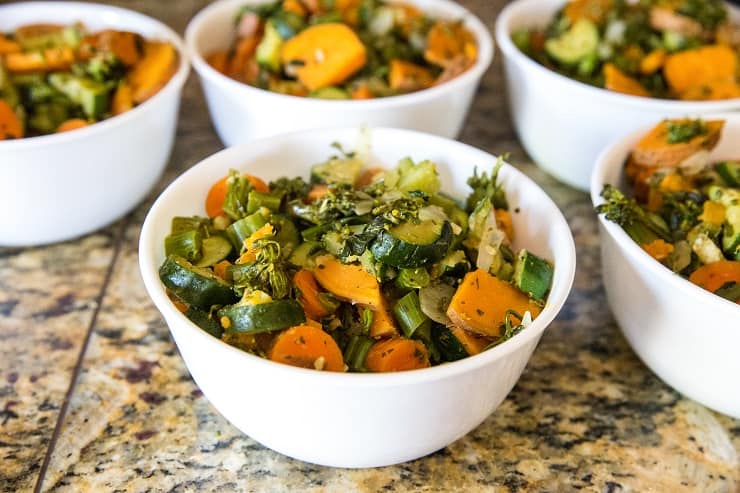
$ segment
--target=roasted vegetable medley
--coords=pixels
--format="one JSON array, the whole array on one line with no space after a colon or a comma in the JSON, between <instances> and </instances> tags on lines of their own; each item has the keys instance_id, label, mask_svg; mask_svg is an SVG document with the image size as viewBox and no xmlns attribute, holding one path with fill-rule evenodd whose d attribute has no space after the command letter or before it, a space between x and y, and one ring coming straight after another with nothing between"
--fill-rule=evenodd
<instances>
[{"instance_id":1,"label":"roasted vegetable medley","mask_svg":"<svg viewBox=\"0 0 740 493\"><path fill-rule=\"evenodd\" d=\"M410 5L385 3L380 0L280 0L274 3L244 6L237 15L236 40L229 51L212 54L207 60L216 70L237 80L264 89L284 94L331 99L365 99L395 95L421 90L455 77L473 65L477 57L477 45L473 36L460 22L433 19Z\"/></svg>"},{"instance_id":2,"label":"roasted vegetable medley","mask_svg":"<svg viewBox=\"0 0 740 493\"><path fill-rule=\"evenodd\" d=\"M626 174L633 186L634 198L627 197L615 187L607 185L601 193L607 202L597 207L597 211L605 214L606 218L621 225L627 233L653 257L675 272L704 288L731 301L740 303L740 161L710 162L708 152L718 143L724 122L682 119L663 121L639 141L633 150L626 165Z\"/></svg>"},{"instance_id":3,"label":"roasted vegetable medley","mask_svg":"<svg viewBox=\"0 0 740 493\"><path fill-rule=\"evenodd\" d=\"M166 42L146 40L136 33L111 30L90 33L80 24L69 25L34 24L18 27L12 33L0 34L0 140L43 135L77 129L129 110L157 93L176 71L178 56L174 47Z\"/></svg>"},{"instance_id":4,"label":"roasted vegetable medley","mask_svg":"<svg viewBox=\"0 0 740 493\"><path fill-rule=\"evenodd\" d=\"M738 47L740 43L740 27L730 22L725 4L722 0L640 0L633 2L622 0L570 0L544 29L532 28L519 30L511 34L513 41L524 53L548 68L585 83L617 92L636 96L690 100L716 100L740 97L740 86L738 82Z\"/></svg>"},{"instance_id":5,"label":"roasted vegetable medley","mask_svg":"<svg viewBox=\"0 0 740 493\"><path fill-rule=\"evenodd\" d=\"M391 171L375 168L363 171L364 161L357 153L341 153L312 167L310 183L300 178L281 178L267 185L256 177L234 171L212 186L204 204L208 217L175 217L164 245L166 258L158 273L176 306L208 333L238 348L285 364L328 371L381 372L409 370L461 359L502 343L526 327L544 306L553 275L552 264L529 251L512 251L513 227L505 192L497 181L499 165L490 173L475 174L467 180L473 190L463 205L440 192L440 182L434 162L404 159Z\"/></svg>"}]
</instances>

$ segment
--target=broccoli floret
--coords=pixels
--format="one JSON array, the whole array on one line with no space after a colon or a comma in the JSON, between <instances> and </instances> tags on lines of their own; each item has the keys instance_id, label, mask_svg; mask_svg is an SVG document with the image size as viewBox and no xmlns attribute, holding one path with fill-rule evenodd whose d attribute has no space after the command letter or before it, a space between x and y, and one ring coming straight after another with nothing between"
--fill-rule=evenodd
<instances>
[{"instance_id":1,"label":"broccoli floret","mask_svg":"<svg viewBox=\"0 0 740 493\"><path fill-rule=\"evenodd\" d=\"M284 197L288 202L296 199L305 197L311 189L311 185L306 182L303 178L299 177L293 178L282 177L277 180L269 183L270 192L278 194L282 193Z\"/></svg>"},{"instance_id":2,"label":"broccoli floret","mask_svg":"<svg viewBox=\"0 0 740 493\"><path fill-rule=\"evenodd\" d=\"M609 220L619 224L632 239L641 245L648 244L657 239L662 239L668 242L672 241L671 233L666 223L660 216L647 210L633 199L627 197L620 191L611 185L606 184L601 193L606 202L596 207L596 212L604 215Z\"/></svg>"}]
</instances>

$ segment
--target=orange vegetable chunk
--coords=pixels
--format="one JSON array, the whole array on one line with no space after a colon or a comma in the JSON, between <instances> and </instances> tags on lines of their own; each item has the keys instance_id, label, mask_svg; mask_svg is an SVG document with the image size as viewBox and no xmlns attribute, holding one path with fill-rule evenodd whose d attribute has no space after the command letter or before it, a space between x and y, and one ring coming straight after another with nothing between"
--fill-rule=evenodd
<instances>
[{"instance_id":1,"label":"orange vegetable chunk","mask_svg":"<svg viewBox=\"0 0 740 493\"><path fill-rule=\"evenodd\" d=\"M448 316L455 326L486 336L497 337L502 334L502 326L507 310L513 310L521 315L528 310L534 319L540 312L540 307L530 300L528 296L509 283L501 280L481 269L478 269L467 274L453 296L447 311Z\"/></svg>"},{"instance_id":2,"label":"orange vegetable chunk","mask_svg":"<svg viewBox=\"0 0 740 493\"><path fill-rule=\"evenodd\" d=\"M369 370L375 372L382 372L405 371L430 367L430 364L426 348L422 342L405 338L393 338L376 342L369 350L365 362L365 367Z\"/></svg>"},{"instance_id":3,"label":"orange vegetable chunk","mask_svg":"<svg viewBox=\"0 0 740 493\"><path fill-rule=\"evenodd\" d=\"M344 81L364 66L366 62L366 51L365 47L354 31L345 24L337 23L323 23L305 29L283 44L281 52L281 59L283 64L298 63L302 64L296 71L297 76L301 83L311 90L316 90L321 88L338 84Z\"/></svg>"},{"instance_id":4,"label":"orange vegetable chunk","mask_svg":"<svg viewBox=\"0 0 740 493\"><path fill-rule=\"evenodd\" d=\"M89 125L89 124L86 120L77 118L67 120L60 124L56 131L58 133L70 131L78 129L83 128Z\"/></svg>"},{"instance_id":5,"label":"orange vegetable chunk","mask_svg":"<svg viewBox=\"0 0 740 493\"><path fill-rule=\"evenodd\" d=\"M313 319L318 320L331 314L321 302L319 295L319 288L314 276L309 270L301 269L293 276L293 284L299 293L297 298L304 310L307 317Z\"/></svg>"},{"instance_id":6,"label":"orange vegetable chunk","mask_svg":"<svg viewBox=\"0 0 740 493\"><path fill-rule=\"evenodd\" d=\"M605 79L605 88L609 90L624 94L643 97L649 97L650 95L648 91L636 80L620 71L614 64L606 63L603 68L603 72Z\"/></svg>"},{"instance_id":7,"label":"orange vegetable chunk","mask_svg":"<svg viewBox=\"0 0 740 493\"><path fill-rule=\"evenodd\" d=\"M718 80L734 80L738 67L737 54L732 48L725 45L708 45L676 53L667 57L664 68L664 75L669 86L676 94L680 95L696 87L704 86Z\"/></svg>"},{"instance_id":8,"label":"orange vegetable chunk","mask_svg":"<svg viewBox=\"0 0 740 493\"><path fill-rule=\"evenodd\" d=\"M728 283L733 282L740 283L740 261L722 260L720 261L703 265L695 270L688 278L691 282L709 291L714 292ZM736 302L740 303L739 298Z\"/></svg>"},{"instance_id":9,"label":"orange vegetable chunk","mask_svg":"<svg viewBox=\"0 0 740 493\"><path fill-rule=\"evenodd\" d=\"M344 264L338 259L330 255L324 255L316 258L316 267L313 272L319 284L325 289L340 298L375 309L379 309L384 305L378 281L359 264Z\"/></svg>"},{"instance_id":10,"label":"orange vegetable chunk","mask_svg":"<svg viewBox=\"0 0 740 493\"><path fill-rule=\"evenodd\" d=\"M177 69L177 54L174 47L170 44L165 42L146 42L144 50L144 56L133 68L128 77L128 81L132 88L134 102L139 104L156 94L169 80Z\"/></svg>"},{"instance_id":11,"label":"orange vegetable chunk","mask_svg":"<svg viewBox=\"0 0 740 493\"><path fill-rule=\"evenodd\" d=\"M345 372L345 367L342 354L340 349L332 337L321 329L308 325L299 325L285 330L278 335L268 353L268 358L273 361L299 367L337 372Z\"/></svg>"},{"instance_id":12,"label":"orange vegetable chunk","mask_svg":"<svg viewBox=\"0 0 740 493\"><path fill-rule=\"evenodd\" d=\"M672 168L676 167L687 158L700 151L712 149L718 143L724 123L722 120L713 120L705 121L708 133L695 136L686 142L668 143L668 124L673 123L677 124L688 123L690 119L674 119L663 121L657 125L637 143L632 152L632 159L637 166Z\"/></svg>"},{"instance_id":13,"label":"orange vegetable chunk","mask_svg":"<svg viewBox=\"0 0 740 493\"><path fill-rule=\"evenodd\" d=\"M14 110L6 101L0 99L0 141L8 139L16 139L24 137L24 130L21 122Z\"/></svg>"}]
</instances>

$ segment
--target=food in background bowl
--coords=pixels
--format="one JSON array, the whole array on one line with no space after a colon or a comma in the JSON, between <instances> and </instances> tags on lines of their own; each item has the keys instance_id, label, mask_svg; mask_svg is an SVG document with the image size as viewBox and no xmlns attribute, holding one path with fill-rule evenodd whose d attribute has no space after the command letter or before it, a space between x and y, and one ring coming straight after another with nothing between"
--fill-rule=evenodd
<instances>
[{"instance_id":1,"label":"food in background bowl","mask_svg":"<svg viewBox=\"0 0 740 493\"><path fill-rule=\"evenodd\" d=\"M115 39L113 32L136 33L135 39L165 42L162 46L173 46L176 53L175 70L160 89L155 80L159 63L140 73L142 79L137 87L157 88L156 93L128 111L74 131L0 140L0 210L7 211L0 222L0 246L25 246L49 243L76 237L106 225L134 207L153 187L167 163L174 140L181 92L189 71L188 57L178 35L161 22L139 13L111 6L77 2L35 2L0 3L0 33L15 32L19 27L34 25L63 26L63 37L76 32L75 23L81 23L94 33L102 33L101 38ZM20 90L20 100L39 101L50 99L44 104L48 108L57 108L49 113L71 111L59 108L59 103L67 100L45 82L28 91ZM19 136L16 113L5 105L5 114L0 119L15 122L13 137ZM97 108L100 102L99 95L71 108L74 113L85 107ZM18 74L18 77L49 78L51 74ZM32 60L48 63L48 59L31 56ZM113 86L107 96L114 99ZM50 27L52 39L57 27ZM53 121L47 128L55 131ZM61 73L62 78L69 79L70 75ZM91 94L81 90L77 95ZM147 53L138 53L144 60Z\"/></svg>"},{"instance_id":2,"label":"food in background bowl","mask_svg":"<svg viewBox=\"0 0 740 493\"><path fill-rule=\"evenodd\" d=\"M414 9L453 27L454 36L439 33L437 43L444 45L434 52L440 54L440 63L444 63L449 47L453 61L460 48L457 44L459 33L469 33L474 41L465 52L471 67L446 81L421 90L400 93L392 97L375 97L368 99L340 99L330 100L314 97L298 97L258 88L222 74L207 62L206 57L221 52L226 52L235 44L238 33L234 28L235 14L246 5L256 11L267 3L263 0L217 0L198 13L189 24L186 33L186 41L200 79L215 129L227 147L257 138L292 131L323 127L392 127L412 129L454 138L461 130L478 85L493 57L493 45L489 31L479 19L453 0L405 0L403 9L388 5L377 9L380 20L395 22L395 13ZM326 62L306 65L313 82L329 73L344 75L336 66L324 67L329 61L325 53L347 55L342 43L334 43L329 51L321 45L334 38L321 36L309 41L301 36L312 33L339 30L351 37L357 37L356 32L342 22L311 25L294 37L284 42L283 47L300 45L302 56L319 56L313 60ZM381 67L395 57L401 61L394 76L398 87L418 86L419 80L406 62L426 64L420 51L399 41L404 36L394 31L392 35L381 38L395 41L382 52L383 59L375 57L373 49L365 48L367 61L365 68ZM376 80L366 87L359 83L357 96L369 96L380 87L390 84L380 69L376 74L364 73L362 68L357 74L347 74L349 78L315 90L323 97L347 97L347 81L361 77ZM269 70L262 69L264 88L271 78L274 86L299 87L299 79L279 82L284 76L269 76ZM292 8L290 2L274 4L271 8ZM303 52L316 41L318 50ZM363 11L374 2L362 1ZM236 51L229 64L238 60ZM246 46L248 55L254 47ZM433 23L427 34L432 34Z\"/></svg>"},{"instance_id":3,"label":"food in background bowl","mask_svg":"<svg viewBox=\"0 0 740 493\"><path fill-rule=\"evenodd\" d=\"M599 214L602 270L607 299L619 327L638 356L665 382L692 399L723 413L740 418L740 393L736 392L740 363L737 353L740 342L740 307L731 291L737 288L737 272L725 266L738 264L725 240L731 239L737 219L732 212L737 204L723 202L724 198L707 196L711 190L738 191L730 185L735 179L733 162L740 154L740 116L734 113L700 115L703 125L696 117L664 122L639 129L615 142L600 155L593 172L591 194L594 205L616 214L625 227ZM712 282L704 289L683 277L694 274ZM616 191L640 197L639 203L617 198ZM641 163L639 170L645 170L645 180L632 171L634 159ZM670 237L656 242L652 235L665 234L667 229ZM667 255L661 264L651 254L660 257ZM676 273L671 268L679 269L688 260L688 265ZM606 185L612 191L601 197ZM694 175L706 177L704 185ZM634 183L643 186L631 187L629 175ZM663 217L648 210L661 211ZM649 252L640 245L647 242Z\"/></svg>"},{"instance_id":4,"label":"food in background bowl","mask_svg":"<svg viewBox=\"0 0 740 493\"><path fill-rule=\"evenodd\" d=\"M80 23L70 25L52 24L31 24L19 26L7 33L0 33L0 140L35 136L78 129L109 117L121 114L144 102L158 92L177 71L178 57L175 47L169 42L146 39L137 33L112 29L91 32Z\"/></svg>"},{"instance_id":5,"label":"food in background bowl","mask_svg":"<svg viewBox=\"0 0 740 493\"><path fill-rule=\"evenodd\" d=\"M503 9L496 22L496 39L503 56L511 116L520 141L535 162L556 177L571 185L584 190L588 190L592 172L599 156L614 140L642 126L651 125L664 118L740 110L740 97L707 101L695 101L636 96L603 89L577 80L541 64L529 57L516 46L512 38L517 32L546 26L568 4L563 0L514 0ZM690 69L691 81L725 68L713 65L702 66L706 71ZM735 23L740 22L740 11L726 3L728 19ZM598 71L600 63L593 70Z\"/></svg>"},{"instance_id":6,"label":"food in background bowl","mask_svg":"<svg viewBox=\"0 0 740 493\"><path fill-rule=\"evenodd\" d=\"M478 49L474 36L459 20L435 19L411 5L386 3L382 1L363 2L350 0L336 2L288 0L280 0L272 4L248 5L241 8L237 16L235 41L229 50L210 54L206 59L218 71L244 83L279 93L330 99L369 99L417 91L450 80L471 67L476 61Z\"/></svg>"},{"instance_id":7,"label":"food in background bowl","mask_svg":"<svg viewBox=\"0 0 740 493\"><path fill-rule=\"evenodd\" d=\"M655 259L692 282L728 300L740 303L740 162L732 160L713 161L708 156L721 137L724 120L676 119L662 121L636 143L626 164L625 171L634 188L634 199L608 184L601 193L605 201L595 209L623 227L627 234Z\"/></svg>"},{"instance_id":8,"label":"food in background bowl","mask_svg":"<svg viewBox=\"0 0 740 493\"><path fill-rule=\"evenodd\" d=\"M467 179L472 191L463 204L440 192L441 185L435 163L404 158L395 169L370 168L363 171L364 159L357 153L343 153L311 168L311 185L299 177L283 177L267 185L260 178L233 171L213 185L204 201L208 217L175 217L163 247L167 256L159 271L160 279L188 318L212 335L240 349L286 364L329 371L382 372L412 370L461 359L499 345L525 328L542 311L554 272L550 263L526 249L512 251L513 226L505 191L497 179L501 161L490 174L483 172Z\"/></svg>"},{"instance_id":9,"label":"food in background bowl","mask_svg":"<svg viewBox=\"0 0 740 493\"><path fill-rule=\"evenodd\" d=\"M714 100L740 97L740 86L738 82L738 46L740 42L740 26L729 22L727 9L721 0L679 0L675 1L649 0L633 3L616 0L571 0L561 8L545 28L522 28L512 33L513 40L522 51L543 65L569 77L594 86L634 96L691 100Z\"/></svg>"},{"instance_id":10,"label":"food in background bowl","mask_svg":"<svg viewBox=\"0 0 740 493\"><path fill-rule=\"evenodd\" d=\"M255 440L279 452L306 461L338 467L376 467L414 459L444 447L479 425L501 402L516 383L539 340L567 298L575 271L575 251L569 226L556 206L535 183L507 163L498 172L498 181L506 192L514 231L513 246L553 260L553 276L547 301L536 319L514 337L475 356L419 370L382 373L344 373L312 370L276 363L231 346L203 331L175 307L157 273L166 258L163 243L170 233L173 216L206 215L202 197L238 162L239 171L270 181L285 176L300 176L308 180L311 165L326 160L328 146L334 141L349 149L358 141L356 128L303 131L262 139L223 150L189 169L165 190L150 209L142 229L139 246L139 265L147 291L163 316L192 377L214 407L235 426ZM435 162L443 192L459 199L471 193L466 182L476 168L491 170L498 159L491 155L458 142L408 130L374 128L370 134L371 150L368 167L381 163L397 163L406 156L427 156ZM300 419L296 419L296 406L300 406Z\"/></svg>"}]
</instances>

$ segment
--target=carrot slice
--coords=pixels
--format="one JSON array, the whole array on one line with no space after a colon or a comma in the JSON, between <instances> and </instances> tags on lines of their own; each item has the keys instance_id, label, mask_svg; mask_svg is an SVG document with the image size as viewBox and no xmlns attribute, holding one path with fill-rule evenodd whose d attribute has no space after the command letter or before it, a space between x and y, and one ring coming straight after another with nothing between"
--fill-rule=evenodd
<instances>
[{"instance_id":1,"label":"carrot slice","mask_svg":"<svg viewBox=\"0 0 740 493\"><path fill-rule=\"evenodd\" d=\"M7 70L12 73L24 73L41 71L45 72L59 70L65 70L69 68L75 60L75 56L72 49L64 47L65 48L49 48L42 51L8 53L5 57L5 62Z\"/></svg>"},{"instance_id":2,"label":"carrot slice","mask_svg":"<svg viewBox=\"0 0 740 493\"><path fill-rule=\"evenodd\" d=\"M381 308L383 301L379 284L376 278L370 274L359 264L344 264L330 254L316 258L316 268L313 272L319 284L325 289L340 298L375 309Z\"/></svg>"},{"instance_id":3,"label":"carrot slice","mask_svg":"<svg viewBox=\"0 0 740 493\"><path fill-rule=\"evenodd\" d=\"M393 339L383 340L375 343L369 350L365 361L365 365L368 370L375 372L383 372L404 371L425 368L429 367L430 365L426 348L422 342L404 338L391 338Z\"/></svg>"},{"instance_id":4,"label":"carrot slice","mask_svg":"<svg viewBox=\"0 0 740 493\"><path fill-rule=\"evenodd\" d=\"M383 338L393 336L397 336L399 333L394 319L384 302L382 306L373 311L373 319L370 328L370 336L374 338Z\"/></svg>"},{"instance_id":5,"label":"carrot slice","mask_svg":"<svg viewBox=\"0 0 740 493\"><path fill-rule=\"evenodd\" d=\"M86 120L78 118L72 118L74 119L69 119L60 124L56 131L58 133L70 131L82 128L88 126L88 122Z\"/></svg>"},{"instance_id":6,"label":"carrot slice","mask_svg":"<svg viewBox=\"0 0 740 493\"><path fill-rule=\"evenodd\" d=\"M0 99L0 141L7 139L13 139L22 138L24 134L22 123L13 109L6 101Z\"/></svg>"},{"instance_id":7,"label":"carrot slice","mask_svg":"<svg viewBox=\"0 0 740 493\"><path fill-rule=\"evenodd\" d=\"M714 292L728 283L733 282L740 283L740 261L721 260L721 261L706 264L698 268L689 276L689 280L693 283L709 291Z\"/></svg>"},{"instance_id":8,"label":"carrot slice","mask_svg":"<svg viewBox=\"0 0 740 493\"><path fill-rule=\"evenodd\" d=\"M223 205L228 189L228 174L212 185L206 197L205 207L207 215L212 218L224 214ZM250 181L255 190L259 192L269 192L269 186L261 179L252 175L244 174L245 178Z\"/></svg>"},{"instance_id":9,"label":"carrot slice","mask_svg":"<svg viewBox=\"0 0 740 493\"><path fill-rule=\"evenodd\" d=\"M312 368L322 370L340 372L346 371L341 350L332 337L322 330L308 325L300 325L285 330L278 335L268 353L269 360L303 368Z\"/></svg>"},{"instance_id":10,"label":"carrot slice","mask_svg":"<svg viewBox=\"0 0 740 493\"><path fill-rule=\"evenodd\" d=\"M297 272L293 278L293 284L299 290L298 300L305 312L307 317L318 320L331 314L322 303L319 297L319 287L313 274L305 268Z\"/></svg>"}]
</instances>

